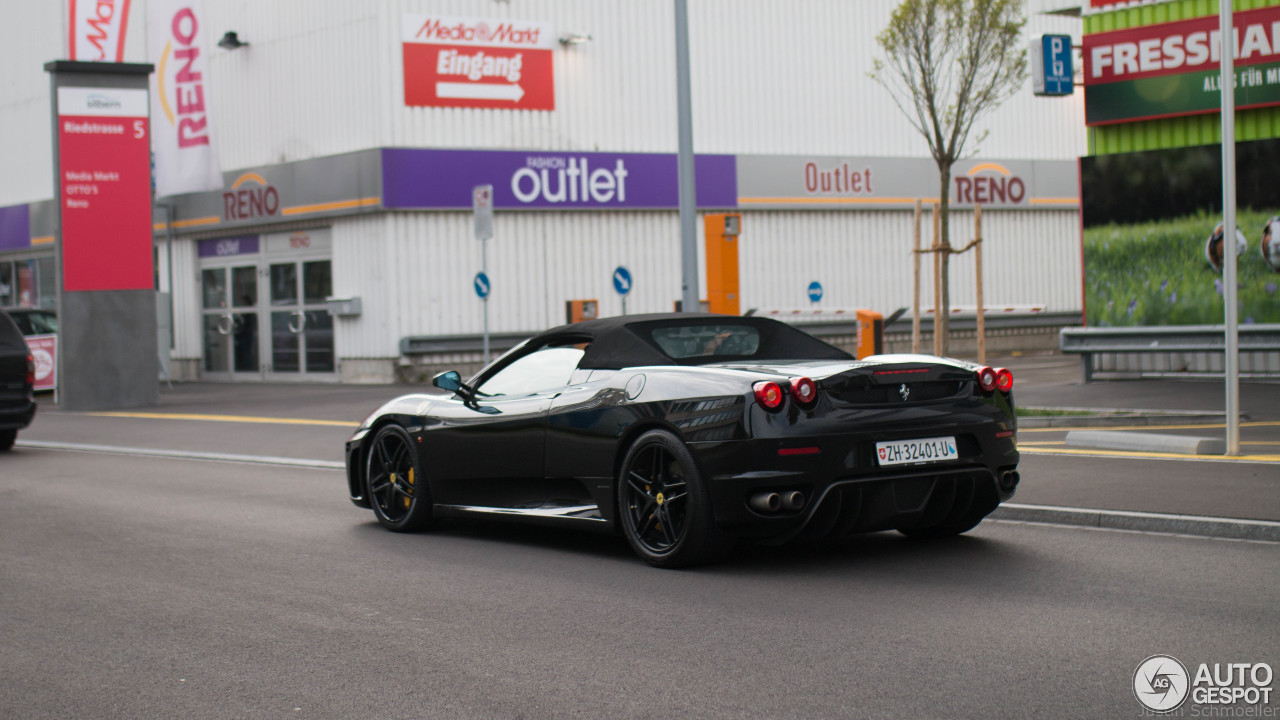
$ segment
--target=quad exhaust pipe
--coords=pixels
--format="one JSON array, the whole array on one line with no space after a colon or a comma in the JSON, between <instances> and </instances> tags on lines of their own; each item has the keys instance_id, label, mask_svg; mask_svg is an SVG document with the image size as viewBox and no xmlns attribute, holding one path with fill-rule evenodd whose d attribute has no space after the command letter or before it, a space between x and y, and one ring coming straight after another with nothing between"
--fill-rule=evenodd
<instances>
[{"instance_id":1,"label":"quad exhaust pipe","mask_svg":"<svg viewBox=\"0 0 1280 720\"><path fill-rule=\"evenodd\" d=\"M805 504L805 499L804 494L797 490L782 493L782 504L783 508L789 511L797 511L802 509Z\"/></svg>"},{"instance_id":2,"label":"quad exhaust pipe","mask_svg":"<svg viewBox=\"0 0 1280 720\"><path fill-rule=\"evenodd\" d=\"M751 496L749 503L750 507L760 512L767 513L775 513L781 510L783 504L781 495L776 492L762 492Z\"/></svg>"},{"instance_id":3,"label":"quad exhaust pipe","mask_svg":"<svg viewBox=\"0 0 1280 720\"><path fill-rule=\"evenodd\" d=\"M999 485L1002 491L1009 492L1014 490L1020 482L1020 474L1016 471L1007 471L1000 476Z\"/></svg>"},{"instance_id":4,"label":"quad exhaust pipe","mask_svg":"<svg viewBox=\"0 0 1280 720\"><path fill-rule=\"evenodd\" d=\"M803 509L806 503L805 495L798 490L780 492L770 491L756 493L750 497L748 503L751 508L762 513L776 513L784 510L794 512Z\"/></svg>"}]
</instances>

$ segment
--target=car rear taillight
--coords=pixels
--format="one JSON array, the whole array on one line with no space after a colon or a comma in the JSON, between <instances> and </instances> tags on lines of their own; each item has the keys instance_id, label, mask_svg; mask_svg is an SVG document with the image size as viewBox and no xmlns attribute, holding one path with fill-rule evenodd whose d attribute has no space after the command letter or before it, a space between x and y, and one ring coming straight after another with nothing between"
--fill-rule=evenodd
<instances>
[{"instance_id":1,"label":"car rear taillight","mask_svg":"<svg viewBox=\"0 0 1280 720\"><path fill-rule=\"evenodd\" d=\"M796 402L802 406L809 406L813 404L817 397L817 390L816 385L813 380L807 377L799 377L790 379L790 391L793 398Z\"/></svg>"},{"instance_id":2,"label":"car rear taillight","mask_svg":"<svg viewBox=\"0 0 1280 720\"><path fill-rule=\"evenodd\" d=\"M996 370L988 366L981 366L974 371L981 391L990 392L996 388L998 379Z\"/></svg>"},{"instance_id":3,"label":"car rear taillight","mask_svg":"<svg viewBox=\"0 0 1280 720\"><path fill-rule=\"evenodd\" d=\"M27 370L26 385L34 385L35 379L35 366L33 356L32 354L28 354L27 359Z\"/></svg>"},{"instance_id":4,"label":"car rear taillight","mask_svg":"<svg viewBox=\"0 0 1280 720\"><path fill-rule=\"evenodd\" d=\"M784 403L785 399L785 393L778 383L770 381L760 381L753 385L754 394L758 403L767 410L772 411L776 411L780 409Z\"/></svg>"},{"instance_id":5,"label":"car rear taillight","mask_svg":"<svg viewBox=\"0 0 1280 720\"><path fill-rule=\"evenodd\" d=\"M1013 376L1011 371L1006 368L999 368L995 370L996 376L996 387L1001 391L1006 393L1010 391L1013 385Z\"/></svg>"}]
</instances>

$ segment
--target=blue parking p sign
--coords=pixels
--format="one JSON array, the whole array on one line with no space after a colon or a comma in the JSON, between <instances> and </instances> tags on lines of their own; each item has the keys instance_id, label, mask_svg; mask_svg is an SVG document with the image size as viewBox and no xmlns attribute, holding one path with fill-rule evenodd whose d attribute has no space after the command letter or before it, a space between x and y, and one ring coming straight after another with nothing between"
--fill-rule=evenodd
<instances>
[{"instance_id":1,"label":"blue parking p sign","mask_svg":"<svg viewBox=\"0 0 1280 720\"><path fill-rule=\"evenodd\" d=\"M1031 53L1031 65L1034 94L1045 96L1059 96L1073 94L1073 80L1072 43L1070 35L1044 35L1032 42Z\"/></svg>"}]
</instances>

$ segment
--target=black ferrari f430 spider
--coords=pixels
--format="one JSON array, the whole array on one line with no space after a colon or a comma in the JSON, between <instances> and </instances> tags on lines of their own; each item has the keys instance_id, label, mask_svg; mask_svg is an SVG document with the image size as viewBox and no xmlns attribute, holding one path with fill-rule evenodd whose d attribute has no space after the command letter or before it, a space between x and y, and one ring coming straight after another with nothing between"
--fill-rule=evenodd
<instances>
[{"instance_id":1,"label":"black ferrari f430 spider","mask_svg":"<svg viewBox=\"0 0 1280 720\"><path fill-rule=\"evenodd\" d=\"M764 318L690 314L611 317L560 327L535 335L492 363L467 383L454 371L438 374L433 383L448 394L410 394L391 400L368 417L345 446L350 499L394 532L421 530L439 516L465 514L594 527L622 534L637 554L656 567L680 567L716 560L739 538L772 543L894 529L910 536L946 536L966 532L1012 495L1019 479L1012 374L1006 370L925 355L879 355L860 360L787 324Z\"/></svg>"}]
</instances>

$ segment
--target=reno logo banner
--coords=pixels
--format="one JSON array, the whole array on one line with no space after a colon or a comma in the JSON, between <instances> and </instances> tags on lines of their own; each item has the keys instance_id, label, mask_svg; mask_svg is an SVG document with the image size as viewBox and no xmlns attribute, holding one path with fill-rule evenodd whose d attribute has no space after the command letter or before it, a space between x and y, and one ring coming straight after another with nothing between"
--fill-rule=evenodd
<instances>
[{"instance_id":1,"label":"reno logo banner","mask_svg":"<svg viewBox=\"0 0 1280 720\"><path fill-rule=\"evenodd\" d=\"M201 0L150 0L148 4L148 26L149 56L156 67L152 82L152 120L156 194L162 196L221 189L223 181L214 144L209 103L207 29Z\"/></svg>"},{"instance_id":2,"label":"reno logo banner","mask_svg":"<svg viewBox=\"0 0 1280 720\"><path fill-rule=\"evenodd\" d=\"M123 62L124 51L130 0L69 0L70 35L69 40L69 54L72 61L86 61Z\"/></svg>"},{"instance_id":3,"label":"reno logo banner","mask_svg":"<svg viewBox=\"0 0 1280 720\"><path fill-rule=\"evenodd\" d=\"M956 205L1013 206L1025 204L1028 198L1026 181L1003 164L992 162L982 162L962 173L953 170L953 186L951 200Z\"/></svg>"},{"instance_id":4,"label":"reno logo banner","mask_svg":"<svg viewBox=\"0 0 1280 720\"><path fill-rule=\"evenodd\" d=\"M744 207L771 209L903 209L912 207L917 199L927 205L937 201L939 175L935 162L926 158L741 155L737 157L738 205ZM950 202L955 209L979 206L1006 209L1066 209L1078 206L1078 175L1075 161L977 160L955 164L949 182Z\"/></svg>"},{"instance_id":5,"label":"reno logo banner","mask_svg":"<svg viewBox=\"0 0 1280 720\"><path fill-rule=\"evenodd\" d=\"M274 217L280 212L280 199L278 189L257 173L249 172L240 176L233 182L231 190L222 194L223 206L223 219L230 221L251 220Z\"/></svg>"},{"instance_id":6,"label":"reno logo banner","mask_svg":"<svg viewBox=\"0 0 1280 720\"><path fill-rule=\"evenodd\" d=\"M403 60L405 104L411 106L454 107L535 110L554 110L553 48L554 42L550 25L542 22L405 14L402 23Z\"/></svg>"}]
</instances>

